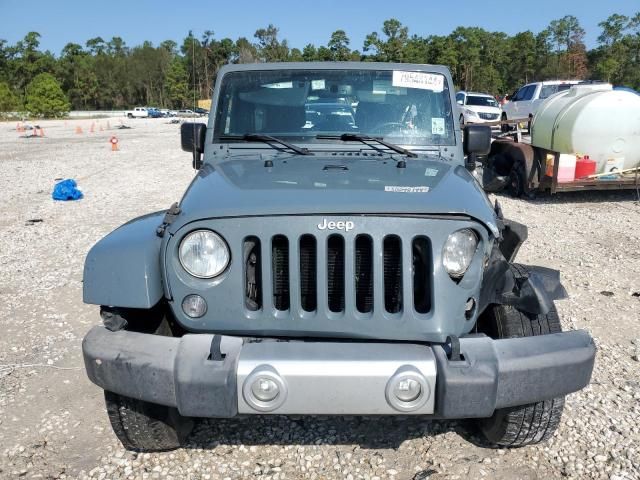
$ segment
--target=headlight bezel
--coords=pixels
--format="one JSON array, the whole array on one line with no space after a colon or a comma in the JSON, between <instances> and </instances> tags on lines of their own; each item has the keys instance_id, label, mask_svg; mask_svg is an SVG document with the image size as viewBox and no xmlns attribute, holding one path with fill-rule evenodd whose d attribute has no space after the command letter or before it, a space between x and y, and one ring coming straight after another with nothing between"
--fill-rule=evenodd
<instances>
[{"instance_id":1,"label":"headlight bezel","mask_svg":"<svg viewBox=\"0 0 640 480\"><path fill-rule=\"evenodd\" d=\"M442 247L441 262L444 269L447 273L454 281L460 281L468 271L479 249L481 241L481 236L472 228L465 227L457 230L449 234ZM469 249L468 261L464 265L464 262L458 262L464 267L456 270L449 267L447 260L449 243L455 236L463 233L470 233L473 239L472 241L474 244L472 249Z\"/></svg>"},{"instance_id":2,"label":"headlight bezel","mask_svg":"<svg viewBox=\"0 0 640 480\"><path fill-rule=\"evenodd\" d=\"M181 238L177 248L177 255L179 264L185 272L193 278L205 280L211 280L219 277L225 273L231 263L231 251L227 242L223 236L216 231L206 228L198 228L187 233ZM183 247L186 241L194 235L202 233L211 234L217 238L218 242L223 246L226 253L226 261L223 267L219 269L216 273L204 275L194 271L185 264L185 260L183 258Z\"/></svg>"}]
</instances>

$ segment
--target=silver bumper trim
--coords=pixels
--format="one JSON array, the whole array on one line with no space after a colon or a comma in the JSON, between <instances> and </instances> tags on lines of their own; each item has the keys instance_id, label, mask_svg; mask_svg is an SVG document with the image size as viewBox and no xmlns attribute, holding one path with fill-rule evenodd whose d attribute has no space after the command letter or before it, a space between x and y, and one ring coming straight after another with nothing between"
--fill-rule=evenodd
<instances>
[{"instance_id":1,"label":"silver bumper trim","mask_svg":"<svg viewBox=\"0 0 640 480\"><path fill-rule=\"evenodd\" d=\"M436 383L436 361L431 347L412 344L301 342L267 342L245 344L240 353L237 370L238 413L310 414L433 414L434 402ZM281 393L273 400L273 404L258 401L251 393L251 385L260 379L263 372L266 377L279 379ZM393 387L401 381L415 381L420 385L419 394L416 398L403 402L394 396Z\"/></svg>"}]
</instances>

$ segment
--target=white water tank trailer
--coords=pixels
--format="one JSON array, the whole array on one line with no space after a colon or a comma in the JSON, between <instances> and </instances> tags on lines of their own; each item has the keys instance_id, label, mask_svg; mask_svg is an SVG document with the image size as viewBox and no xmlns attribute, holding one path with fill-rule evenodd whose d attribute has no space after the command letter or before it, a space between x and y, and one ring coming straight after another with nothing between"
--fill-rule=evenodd
<instances>
[{"instance_id":1,"label":"white water tank trailer","mask_svg":"<svg viewBox=\"0 0 640 480\"><path fill-rule=\"evenodd\" d=\"M581 84L549 97L540 106L532 122L531 142L532 146L560 153L586 155L596 162L596 173L602 173L640 167L640 96L628 91L614 90L610 84Z\"/></svg>"}]
</instances>

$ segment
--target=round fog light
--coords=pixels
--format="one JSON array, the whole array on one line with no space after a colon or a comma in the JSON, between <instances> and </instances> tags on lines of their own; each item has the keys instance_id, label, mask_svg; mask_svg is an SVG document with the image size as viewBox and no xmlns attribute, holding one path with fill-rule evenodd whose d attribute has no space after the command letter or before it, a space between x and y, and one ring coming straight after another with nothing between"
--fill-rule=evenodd
<instances>
[{"instance_id":1,"label":"round fog light","mask_svg":"<svg viewBox=\"0 0 640 480\"><path fill-rule=\"evenodd\" d=\"M272 366L268 365L259 365L243 380L242 395L246 403L252 408L257 411L264 412L269 412L277 409L286 401L287 395L287 386L284 380Z\"/></svg>"},{"instance_id":2,"label":"round fog light","mask_svg":"<svg viewBox=\"0 0 640 480\"><path fill-rule=\"evenodd\" d=\"M411 402L417 399L420 395L422 390L421 386L419 382L411 378L404 378L397 382L394 389L393 393L397 399L403 402Z\"/></svg>"},{"instance_id":3,"label":"round fog light","mask_svg":"<svg viewBox=\"0 0 640 480\"><path fill-rule=\"evenodd\" d=\"M404 365L398 369L394 375L389 380L386 387L385 394L386 399L389 405L396 410L402 412L410 412L418 410L424 406L431 397L431 391L430 386L427 380L418 369L410 365Z\"/></svg>"},{"instance_id":4,"label":"round fog light","mask_svg":"<svg viewBox=\"0 0 640 480\"><path fill-rule=\"evenodd\" d=\"M265 402L269 402L273 400L278 396L279 392L279 388L277 384L272 379L261 377L254 381L251 388L254 397L261 401Z\"/></svg>"},{"instance_id":5,"label":"round fog light","mask_svg":"<svg viewBox=\"0 0 640 480\"><path fill-rule=\"evenodd\" d=\"M185 297L182 302L182 308L185 314L191 318L199 318L205 315L207 310L207 306L206 302L204 298L198 295L194 294L190 294Z\"/></svg>"}]
</instances>

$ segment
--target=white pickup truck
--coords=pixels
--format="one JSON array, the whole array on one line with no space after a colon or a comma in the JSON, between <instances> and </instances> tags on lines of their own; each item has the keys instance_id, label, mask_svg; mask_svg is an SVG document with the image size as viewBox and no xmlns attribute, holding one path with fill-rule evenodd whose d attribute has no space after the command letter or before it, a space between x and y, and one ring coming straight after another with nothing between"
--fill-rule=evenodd
<instances>
[{"instance_id":1,"label":"white pickup truck","mask_svg":"<svg viewBox=\"0 0 640 480\"><path fill-rule=\"evenodd\" d=\"M149 117L149 113L147 109L144 107L136 107L132 110L126 111L125 113L128 118L145 118Z\"/></svg>"},{"instance_id":2,"label":"white pickup truck","mask_svg":"<svg viewBox=\"0 0 640 480\"><path fill-rule=\"evenodd\" d=\"M502 120L523 119L529 118L529 123L535 114L539 105L545 99L552 95L561 91L567 90L576 84L581 82L577 80L553 80L551 81L535 82L523 86L510 96L509 101L502 106Z\"/></svg>"}]
</instances>

